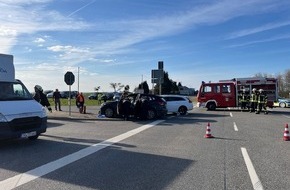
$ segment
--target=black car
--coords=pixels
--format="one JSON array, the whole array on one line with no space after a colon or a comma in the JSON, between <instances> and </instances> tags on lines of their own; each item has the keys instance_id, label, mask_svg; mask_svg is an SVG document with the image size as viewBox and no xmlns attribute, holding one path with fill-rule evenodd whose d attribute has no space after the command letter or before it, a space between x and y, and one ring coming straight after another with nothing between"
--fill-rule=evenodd
<instances>
[{"instance_id":1,"label":"black car","mask_svg":"<svg viewBox=\"0 0 290 190\"><path fill-rule=\"evenodd\" d=\"M88 99L95 100L99 99L98 98L98 93L92 93L94 94L90 94L88 97Z\"/></svg>"},{"instance_id":2,"label":"black car","mask_svg":"<svg viewBox=\"0 0 290 190\"><path fill-rule=\"evenodd\" d=\"M162 97L156 95L148 94L129 94L128 97L130 104L130 115L136 117L134 118L149 119L153 119L165 117L167 113L166 102ZM118 113L118 108L120 101L113 101L109 102L106 102L101 105L100 109L99 114L109 118L118 117L122 117L122 113ZM144 101L146 101L146 106L142 106Z\"/></svg>"},{"instance_id":3,"label":"black car","mask_svg":"<svg viewBox=\"0 0 290 190\"><path fill-rule=\"evenodd\" d=\"M72 92L66 91L60 91L61 98L69 98L69 93L71 97L72 98L76 98L77 94L77 91L70 91Z\"/></svg>"}]
</instances>

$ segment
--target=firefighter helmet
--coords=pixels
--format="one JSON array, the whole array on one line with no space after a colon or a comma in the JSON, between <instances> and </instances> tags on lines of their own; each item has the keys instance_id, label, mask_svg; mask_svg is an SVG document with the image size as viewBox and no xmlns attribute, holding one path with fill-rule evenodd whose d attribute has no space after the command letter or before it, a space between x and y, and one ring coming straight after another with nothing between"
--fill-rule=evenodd
<instances>
[{"instance_id":1,"label":"firefighter helmet","mask_svg":"<svg viewBox=\"0 0 290 190\"><path fill-rule=\"evenodd\" d=\"M35 85L35 87L34 88L39 91L43 91L43 88L39 85Z\"/></svg>"},{"instance_id":2,"label":"firefighter helmet","mask_svg":"<svg viewBox=\"0 0 290 190\"><path fill-rule=\"evenodd\" d=\"M252 92L256 92L256 88L254 88L253 87Z\"/></svg>"},{"instance_id":3,"label":"firefighter helmet","mask_svg":"<svg viewBox=\"0 0 290 190\"><path fill-rule=\"evenodd\" d=\"M259 89L259 92L262 93L263 93L263 89Z\"/></svg>"}]
</instances>

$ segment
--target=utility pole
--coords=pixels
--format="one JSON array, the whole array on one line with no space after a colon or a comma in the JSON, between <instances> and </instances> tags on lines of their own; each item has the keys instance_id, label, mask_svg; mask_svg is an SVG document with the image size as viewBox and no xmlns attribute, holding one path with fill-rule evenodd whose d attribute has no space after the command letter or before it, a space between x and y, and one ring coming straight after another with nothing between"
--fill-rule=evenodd
<instances>
[{"instance_id":1,"label":"utility pole","mask_svg":"<svg viewBox=\"0 0 290 190\"><path fill-rule=\"evenodd\" d=\"M78 68L78 93L79 91L79 66Z\"/></svg>"}]
</instances>

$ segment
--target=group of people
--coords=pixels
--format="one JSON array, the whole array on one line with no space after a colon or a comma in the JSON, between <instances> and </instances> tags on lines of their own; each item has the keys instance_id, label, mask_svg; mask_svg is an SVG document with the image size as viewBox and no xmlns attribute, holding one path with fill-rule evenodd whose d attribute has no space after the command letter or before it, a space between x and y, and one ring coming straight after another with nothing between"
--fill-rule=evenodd
<instances>
[{"instance_id":1,"label":"group of people","mask_svg":"<svg viewBox=\"0 0 290 190\"><path fill-rule=\"evenodd\" d=\"M257 114L259 114L263 109L265 114L268 114L267 107L267 102L268 98L266 93L265 93L263 89L256 90L258 89L254 88L253 88L251 94L244 89L243 89L241 94L239 94L239 102L241 106L242 111L250 110L248 111L250 112L254 112Z\"/></svg>"},{"instance_id":2,"label":"group of people","mask_svg":"<svg viewBox=\"0 0 290 190\"><path fill-rule=\"evenodd\" d=\"M145 97L140 96L140 94L138 94L135 98L131 99L127 96L130 94L128 85L126 85L118 103L117 111L119 115L121 115L124 119L125 121L129 119L130 115L134 115L135 118L146 118L149 105L149 100Z\"/></svg>"},{"instance_id":3,"label":"group of people","mask_svg":"<svg viewBox=\"0 0 290 190\"><path fill-rule=\"evenodd\" d=\"M35 85L34 89L35 91L33 98L42 105L42 106L47 108L49 112L52 112L52 109L47 97L43 92L43 88L39 85ZM82 93L78 93L76 97L76 105L79 110L80 113L86 113L85 104L84 106L85 100L85 99ZM56 89L53 93L53 98L55 105L55 110L58 111L56 110L62 111L61 107L61 103L60 98L61 100L61 95L58 89Z\"/></svg>"}]
</instances>

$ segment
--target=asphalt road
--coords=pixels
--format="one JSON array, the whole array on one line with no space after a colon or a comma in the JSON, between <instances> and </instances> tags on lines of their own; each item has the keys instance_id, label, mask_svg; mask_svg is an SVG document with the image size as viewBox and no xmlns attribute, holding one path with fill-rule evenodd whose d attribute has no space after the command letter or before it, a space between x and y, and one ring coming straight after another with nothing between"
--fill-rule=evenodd
<instances>
[{"instance_id":1,"label":"asphalt road","mask_svg":"<svg viewBox=\"0 0 290 190\"><path fill-rule=\"evenodd\" d=\"M290 124L290 109L275 108L267 115L230 110L208 111L196 108L185 116L170 115L165 120L149 121L124 121L117 119L97 118L98 107L90 107L87 114L80 114L73 107L69 115L68 108L63 108L64 112L54 112L49 114L47 132L34 141L25 139L0 142L0 189L69 189L73 190L82 189L118 190L123 189L141 190L158 189L166 190L187 189L201 190L264 189L288 189L290 185L290 141L283 141L283 135L286 123ZM216 138L204 138L208 124L211 130L210 134Z\"/></svg>"}]
</instances>

